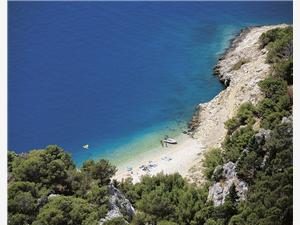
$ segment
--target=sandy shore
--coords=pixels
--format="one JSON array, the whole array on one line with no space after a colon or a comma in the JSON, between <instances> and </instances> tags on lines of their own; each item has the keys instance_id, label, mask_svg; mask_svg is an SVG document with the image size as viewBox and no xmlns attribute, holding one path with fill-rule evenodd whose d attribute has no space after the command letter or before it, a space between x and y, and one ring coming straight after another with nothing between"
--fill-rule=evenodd
<instances>
[{"instance_id":1,"label":"sandy shore","mask_svg":"<svg viewBox=\"0 0 300 225\"><path fill-rule=\"evenodd\" d=\"M203 153L208 149L212 147L220 147L226 135L226 130L224 122L233 117L242 103L247 102L251 102L255 105L262 97L258 84L262 80L267 77L270 71L270 65L266 63L267 50L259 48L259 44L258 40L262 33L274 28L288 26L282 23L281 25L254 27L244 30L233 40L230 47L220 59L215 68L214 72L227 87L209 102L198 105L198 109L191 121L192 134L193 138L187 135L181 135L176 138L179 144L163 148L151 149L140 157L132 156L132 160L118 166L118 172L114 178L120 181L124 178L128 177L132 177L134 182L138 182L141 176L147 174L154 175L160 172L169 173L179 172L183 176L193 182L198 184L203 181L202 167ZM144 171L138 167L142 165L148 166L150 162L152 166L149 171ZM233 69L240 60L246 61L238 67ZM129 172L127 167L133 168Z\"/></svg>"},{"instance_id":2,"label":"sandy shore","mask_svg":"<svg viewBox=\"0 0 300 225\"><path fill-rule=\"evenodd\" d=\"M139 156L133 156L132 159L125 162L117 166L118 170L114 178L119 181L126 178L131 177L135 183L140 181L141 176L146 175L154 175L160 172L167 174L178 172L183 176L187 175L191 166L199 155L203 150L203 148L199 142L188 135L182 134L176 137L178 144L173 145L169 144L168 147L159 147L154 149L150 149L147 153L142 154ZM149 170L144 170L139 167L143 165L148 166Z\"/></svg>"}]
</instances>

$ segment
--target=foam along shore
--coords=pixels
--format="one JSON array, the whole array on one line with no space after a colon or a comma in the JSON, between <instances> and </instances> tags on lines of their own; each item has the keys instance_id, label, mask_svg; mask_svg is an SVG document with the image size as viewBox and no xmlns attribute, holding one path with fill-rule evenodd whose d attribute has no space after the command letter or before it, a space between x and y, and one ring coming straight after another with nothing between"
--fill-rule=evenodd
<instances>
[{"instance_id":1,"label":"foam along shore","mask_svg":"<svg viewBox=\"0 0 300 225\"><path fill-rule=\"evenodd\" d=\"M219 60L214 69L214 73L219 77L220 81L224 83L227 88L221 92L209 102L197 105L197 110L190 123L191 135L181 135L177 137L178 145L168 145L168 148L149 149L148 153L143 154L139 157L132 156L132 159L118 166L118 171L114 179L121 180L128 177L132 177L133 182L138 182L143 174L154 175L160 172L169 173L179 172L182 176L188 178L191 182L200 183L203 181L202 166L203 154L208 148L220 146L226 135L226 131L224 124L229 118L233 117L240 105L245 102L251 102L255 105L262 97L258 84L260 81L267 77L270 71L270 65L266 64L267 50L259 48L259 38L261 34L271 29L289 26L284 23L279 25L253 27L242 30L231 43L230 47Z\"/></svg>"},{"instance_id":2,"label":"foam along shore","mask_svg":"<svg viewBox=\"0 0 300 225\"><path fill-rule=\"evenodd\" d=\"M186 134L182 134L176 137L178 144L168 144L166 148L161 146L154 149L149 149L149 151L138 156L134 156L129 160L119 165L118 166L118 170L114 178L119 181L126 178L131 177L135 183L140 181L141 176L146 175L154 175L160 172L167 174L178 172L185 177L189 173L189 169L193 162L203 150L203 146L195 139Z\"/></svg>"}]
</instances>

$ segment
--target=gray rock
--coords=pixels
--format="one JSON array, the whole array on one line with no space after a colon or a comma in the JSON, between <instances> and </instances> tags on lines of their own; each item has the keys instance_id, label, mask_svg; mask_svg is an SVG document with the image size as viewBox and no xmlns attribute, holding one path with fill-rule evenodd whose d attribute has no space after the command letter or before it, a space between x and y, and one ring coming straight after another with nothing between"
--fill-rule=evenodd
<instances>
[{"instance_id":1,"label":"gray rock","mask_svg":"<svg viewBox=\"0 0 300 225\"><path fill-rule=\"evenodd\" d=\"M223 175L227 180L229 179L233 179L236 175L236 170L235 172L236 164L230 161L230 162L227 163L223 165Z\"/></svg>"},{"instance_id":2,"label":"gray rock","mask_svg":"<svg viewBox=\"0 0 300 225\"><path fill-rule=\"evenodd\" d=\"M209 188L209 191L208 200L211 200L215 206L219 206L219 205L223 204L224 197L223 193L224 189L218 181L217 183L216 183Z\"/></svg>"},{"instance_id":3,"label":"gray rock","mask_svg":"<svg viewBox=\"0 0 300 225\"><path fill-rule=\"evenodd\" d=\"M249 148L247 147L243 149L242 153L247 154L249 152Z\"/></svg>"},{"instance_id":4,"label":"gray rock","mask_svg":"<svg viewBox=\"0 0 300 225\"><path fill-rule=\"evenodd\" d=\"M281 123L292 123L293 121L292 115L288 117L283 117Z\"/></svg>"},{"instance_id":5,"label":"gray rock","mask_svg":"<svg viewBox=\"0 0 300 225\"><path fill-rule=\"evenodd\" d=\"M271 136L270 135L271 131L270 130L266 130L262 128L260 129L259 130L257 134L255 134L255 139L258 144L260 144L264 142L265 141L269 140Z\"/></svg>"},{"instance_id":6,"label":"gray rock","mask_svg":"<svg viewBox=\"0 0 300 225\"><path fill-rule=\"evenodd\" d=\"M248 191L248 187L247 183L241 180L239 180L236 174L236 164L230 161L222 166L215 167L214 174L219 172L217 171L222 171L222 179L224 179L220 182L216 182L209 188L208 201L212 201L215 207L223 204L225 201L226 196L229 194L231 186L234 184L236 188L237 194L239 196L239 200L245 200L247 191Z\"/></svg>"},{"instance_id":7,"label":"gray rock","mask_svg":"<svg viewBox=\"0 0 300 225\"><path fill-rule=\"evenodd\" d=\"M269 152L267 152L264 156L263 160L260 166L260 168L264 168L269 157Z\"/></svg>"},{"instance_id":8,"label":"gray rock","mask_svg":"<svg viewBox=\"0 0 300 225\"><path fill-rule=\"evenodd\" d=\"M130 222L132 218L135 213L135 211L132 205L128 199L116 188L115 188L113 184L109 184L109 211L106 216L106 217L101 219L100 221L100 225L101 225L105 222L119 217L125 217L129 219Z\"/></svg>"},{"instance_id":9,"label":"gray rock","mask_svg":"<svg viewBox=\"0 0 300 225\"><path fill-rule=\"evenodd\" d=\"M39 198L38 197L37 203L38 207L41 207L45 205L48 201L48 197L47 196L43 196Z\"/></svg>"},{"instance_id":10,"label":"gray rock","mask_svg":"<svg viewBox=\"0 0 300 225\"><path fill-rule=\"evenodd\" d=\"M246 198L246 194L248 190L248 184L244 181L240 181L238 182L237 182L236 186L236 190L238 195L240 199L241 200L245 200Z\"/></svg>"},{"instance_id":11,"label":"gray rock","mask_svg":"<svg viewBox=\"0 0 300 225\"><path fill-rule=\"evenodd\" d=\"M50 194L48 197L48 199L53 198L60 196L59 194Z\"/></svg>"}]
</instances>

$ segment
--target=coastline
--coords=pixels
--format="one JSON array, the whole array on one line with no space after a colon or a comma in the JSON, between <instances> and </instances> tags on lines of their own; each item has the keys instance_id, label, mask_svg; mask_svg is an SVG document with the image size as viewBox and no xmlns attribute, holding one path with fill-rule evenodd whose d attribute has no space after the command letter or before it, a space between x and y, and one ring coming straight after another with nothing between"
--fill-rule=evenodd
<instances>
[{"instance_id":1,"label":"coastline","mask_svg":"<svg viewBox=\"0 0 300 225\"><path fill-rule=\"evenodd\" d=\"M179 144L173 145L169 144L168 147L162 147L162 146L154 148L142 154L135 156L121 164L117 166L118 170L116 174L113 178L119 181L130 177L133 179L133 183L139 182L141 176L146 175L154 175L161 172L165 174L169 174L178 172L183 176L187 176L189 172L191 160L192 161L196 160L198 156L201 152L203 147L199 142L188 135L184 134L181 134L175 137ZM147 166L151 165L155 165L148 171L144 171L139 167L143 165ZM132 170L128 172L128 168L132 168Z\"/></svg>"},{"instance_id":2,"label":"coastline","mask_svg":"<svg viewBox=\"0 0 300 225\"><path fill-rule=\"evenodd\" d=\"M153 149L137 157L133 157L129 160L117 166L118 170L116 174L113 178L119 181L131 177L134 183L139 182L142 175L154 175L160 172L167 174L178 172L190 181L198 184L203 182L202 166L203 154L207 149L220 146L224 139L226 134L224 123L235 114L240 105L245 102L251 102L255 105L262 97L258 86L258 82L264 79L268 74L270 70L270 66L264 62L267 54L266 50L260 50L258 40L261 34L273 28L288 26L285 24L275 25L249 27L241 30L239 34L230 42L230 45L221 56L213 69L214 73L227 88L222 91L210 101L197 106L196 111L189 124L189 135L182 134L176 137L178 141L178 145L171 145L167 148L160 147ZM140 165L156 165L148 171L143 171L140 167ZM241 60L246 60L238 68L232 69Z\"/></svg>"},{"instance_id":3,"label":"coastline","mask_svg":"<svg viewBox=\"0 0 300 225\"><path fill-rule=\"evenodd\" d=\"M254 106L263 98L258 83L267 77L270 72L271 66L266 63L267 49L259 49L259 38L261 34L271 29L289 26L286 24L279 24L277 25L257 26L251 27L241 30L240 34L232 41L230 46L220 58L214 69L214 73L227 88L222 91L210 101L206 103L197 105L197 110L190 125L192 128L191 135L205 146L203 152L209 148L220 147L226 136L227 131L224 125L224 123L235 115L240 105L246 102L251 102ZM202 168L203 154L201 154L191 167L190 172L187 177L191 181L200 184L203 180Z\"/></svg>"}]
</instances>

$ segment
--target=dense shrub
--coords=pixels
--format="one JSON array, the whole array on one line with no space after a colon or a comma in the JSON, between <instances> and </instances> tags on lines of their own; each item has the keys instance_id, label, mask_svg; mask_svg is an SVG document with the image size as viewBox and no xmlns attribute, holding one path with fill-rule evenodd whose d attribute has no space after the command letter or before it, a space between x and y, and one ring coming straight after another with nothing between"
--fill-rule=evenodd
<instances>
[{"instance_id":1,"label":"dense shrub","mask_svg":"<svg viewBox=\"0 0 300 225\"><path fill-rule=\"evenodd\" d=\"M283 61L279 62L274 65L274 77L284 80L288 83L288 85L294 84L293 83L293 61L291 56L288 60Z\"/></svg>"},{"instance_id":2,"label":"dense shrub","mask_svg":"<svg viewBox=\"0 0 300 225\"><path fill-rule=\"evenodd\" d=\"M251 151L244 155L240 160L237 166L237 173L238 177L247 182L247 183L251 183L253 180L255 176L257 171L259 168L261 164L263 159L257 155L258 154L254 151Z\"/></svg>"},{"instance_id":3,"label":"dense shrub","mask_svg":"<svg viewBox=\"0 0 300 225\"><path fill-rule=\"evenodd\" d=\"M147 220L153 223L172 224L170 223L183 224L194 224L193 220L195 215L200 209L206 205L207 192L206 188L198 188L189 184L178 174L167 175L159 174L153 177L144 176L141 182L131 186L129 197L134 190L135 194L135 206L140 213L133 218L133 224L147 224ZM128 188L121 185L120 188L127 197L128 195ZM126 183L130 182L128 179Z\"/></svg>"},{"instance_id":4,"label":"dense shrub","mask_svg":"<svg viewBox=\"0 0 300 225\"><path fill-rule=\"evenodd\" d=\"M292 105L291 104L291 100L287 93L287 84L284 80L270 77L260 83L261 89L265 95L265 99L260 102L257 107L257 111L262 120L261 122L261 126L268 129L273 129L276 125L280 123L282 118L291 114Z\"/></svg>"},{"instance_id":5,"label":"dense shrub","mask_svg":"<svg viewBox=\"0 0 300 225\"><path fill-rule=\"evenodd\" d=\"M292 37L286 39L277 41L270 44L270 49L267 56L267 62L270 63L277 63L283 60L288 60L291 56L293 53L293 48Z\"/></svg>"},{"instance_id":6,"label":"dense shrub","mask_svg":"<svg viewBox=\"0 0 300 225\"><path fill-rule=\"evenodd\" d=\"M230 136L227 136L223 145L225 152L225 158L229 161L233 161L233 162L237 161L240 156L240 155L245 148L247 147L250 140L253 137L254 133L253 128L252 130L251 126L247 126L240 129L235 132Z\"/></svg>"},{"instance_id":7,"label":"dense shrub","mask_svg":"<svg viewBox=\"0 0 300 225\"><path fill-rule=\"evenodd\" d=\"M37 214L38 204L37 199L39 196L38 191L34 183L17 181L18 182L13 182L9 184L8 189L8 205L9 219L7 223L17 225L27 224L31 224L34 220Z\"/></svg>"},{"instance_id":8,"label":"dense shrub","mask_svg":"<svg viewBox=\"0 0 300 225\"><path fill-rule=\"evenodd\" d=\"M236 129L240 127L241 124L240 123L239 119L236 117L234 117L230 119L225 122L225 126L227 130L227 134L229 135L233 133Z\"/></svg>"},{"instance_id":9,"label":"dense shrub","mask_svg":"<svg viewBox=\"0 0 300 225\"><path fill-rule=\"evenodd\" d=\"M27 181L41 184L47 186L54 191L62 192L66 191L67 183L67 171L70 169L74 169L75 167L70 155L57 146L49 146L45 149L41 150L34 150L27 154L19 157L12 164L12 174L15 179L19 181Z\"/></svg>"},{"instance_id":10,"label":"dense shrub","mask_svg":"<svg viewBox=\"0 0 300 225\"><path fill-rule=\"evenodd\" d=\"M225 122L225 127L227 128L227 132L229 135L233 133L236 129L243 125L251 125L255 122L254 115L256 114L256 110L252 103L248 102L246 102L241 105L237 113L237 115Z\"/></svg>"},{"instance_id":11,"label":"dense shrub","mask_svg":"<svg viewBox=\"0 0 300 225\"><path fill-rule=\"evenodd\" d=\"M269 44L282 39L289 38L293 36L293 31L292 27L288 26L290 27L284 28L278 28L272 29L262 34L259 39L261 48L263 48Z\"/></svg>"},{"instance_id":12,"label":"dense shrub","mask_svg":"<svg viewBox=\"0 0 300 225\"><path fill-rule=\"evenodd\" d=\"M260 88L261 90L264 94L266 98L269 98L276 102L278 98L279 97L287 93L287 82L281 79L277 79L272 77L269 77L259 83Z\"/></svg>"},{"instance_id":13,"label":"dense shrub","mask_svg":"<svg viewBox=\"0 0 300 225\"><path fill-rule=\"evenodd\" d=\"M102 225L125 225L127 224L123 217L118 217L116 218L115 218L111 220L104 222L104 224Z\"/></svg>"},{"instance_id":14,"label":"dense shrub","mask_svg":"<svg viewBox=\"0 0 300 225\"><path fill-rule=\"evenodd\" d=\"M109 161L102 159L98 161L90 160L88 160L84 162L82 167L82 171L90 176L91 176L92 179L96 179L99 180L99 184L101 185L105 185L109 184L110 180L110 179L116 172L117 171L115 166L112 166Z\"/></svg>"},{"instance_id":15,"label":"dense shrub","mask_svg":"<svg viewBox=\"0 0 300 225\"><path fill-rule=\"evenodd\" d=\"M8 187L8 223L13 225L32 224L37 225L82 224L90 225L99 223L100 217L104 217L108 210L108 184L117 169L105 160L93 161L93 160L86 162L80 170L76 169L70 155L61 148L57 146L49 146L44 149L30 151L29 153L18 155L13 152L8 153L9 164L8 166L13 178ZM49 194L59 194L59 197L48 198Z\"/></svg>"},{"instance_id":16,"label":"dense shrub","mask_svg":"<svg viewBox=\"0 0 300 225\"><path fill-rule=\"evenodd\" d=\"M8 172L12 172L12 164L15 159L17 156L17 154L16 153L12 151L8 151L7 160Z\"/></svg>"},{"instance_id":17,"label":"dense shrub","mask_svg":"<svg viewBox=\"0 0 300 225\"><path fill-rule=\"evenodd\" d=\"M203 164L204 170L204 174L208 180L214 179L213 178L212 176L214 171L217 166L223 164L224 160L223 161L222 153L220 148L213 148L205 152Z\"/></svg>"},{"instance_id":18,"label":"dense shrub","mask_svg":"<svg viewBox=\"0 0 300 225\"><path fill-rule=\"evenodd\" d=\"M240 125L242 125L253 124L254 120L254 118L255 108L251 102L247 102L247 103L242 104L239 109L237 115L238 121L239 119Z\"/></svg>"},{"instance_id":19,"label":"dense shrub","mask_svg":"<svg viewBox=\"0 0 300 225\"><path fill-rule=\"evenodd\" d=\"M86 201L82 199L73 197L61 196L52 197L49 202L42 208L41 208L36 220L32 225L63 225L67 224L72 225L98 225L99 221L99 216L97 210L97 208Z\"/></svg>"},{"instance_id":20,"label":"dense shrub","mask_svg":"<svg viewBox=\"0 0 300 225\"><path fill-rule=\"evenodd\" d=\"M293 52L293 30L291 26L288 27L284 28L279 28L270 30L261 35L260 40L260 44L261 48L263 48L267 46L268 50L267 61L269 63L280 63L284 61L288 62L283 66L289 66L289 71L292 67L287 64L290 64L291 59ZM289 74L284 74L288 76L289 76L289 83L291 78ZM279 66L281 65L276 65Z\"/></svg>"}]
</instances>

